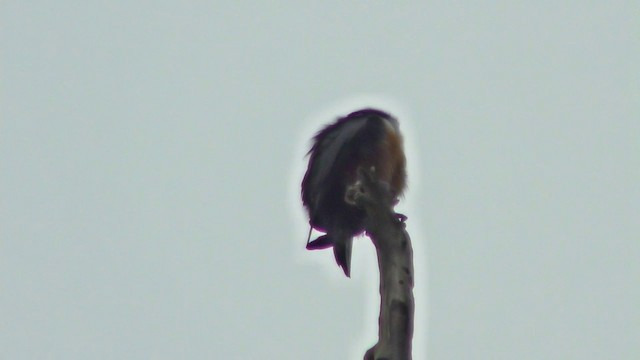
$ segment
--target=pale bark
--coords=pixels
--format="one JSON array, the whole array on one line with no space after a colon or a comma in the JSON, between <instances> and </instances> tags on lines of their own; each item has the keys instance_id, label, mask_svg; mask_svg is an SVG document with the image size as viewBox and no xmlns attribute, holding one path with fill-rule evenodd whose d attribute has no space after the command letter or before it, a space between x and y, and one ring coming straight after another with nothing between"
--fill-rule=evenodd
<instances>
[{"instance_id":1,"label":"pale bark","mask_svg":"<svg viewBox=\"0 0 640 360\"><path fill-rule=\"evenodd\" d=\"M365 209L367 213L366 231L376 248L380 278L380 293L381 299L379 321L378 342L365 353L364 360L411 360L413 331L414 307L413 287L414 283L413 254L409 236L405 229L404 216L397 214L393 211L394 200L386 185L375 181L374 170L366 170L359 170L359 182L349 189L347 196L359 206Z\"/></svg>"}]
</instances>

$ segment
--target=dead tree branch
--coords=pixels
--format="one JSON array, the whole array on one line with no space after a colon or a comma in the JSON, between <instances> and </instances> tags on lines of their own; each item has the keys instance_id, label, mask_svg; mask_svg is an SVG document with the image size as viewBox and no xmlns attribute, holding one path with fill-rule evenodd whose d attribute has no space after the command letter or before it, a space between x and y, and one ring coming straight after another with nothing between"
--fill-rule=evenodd
<instances>
[{"instance_id":1,"label":"dead tree branch","mask_svg":"<svg viewBox=\"0 0 640 360\"><path fill-rule=\"evenodd\" d=\"M404 215L397 214L392 210L396 201L388 191L388 186L375 180L374 169L369 170L359 169L358 173L359 181L348 189L347 196L367 212L367 223L365 228L376 249L380 276L380 292L381 300L380 307L378 340L377 344L368 350L364 356L364 360L411 360L413 331L414 307L413 287L414 283L413 252L409 236L405 229Z\"/></svg>"}]
</instances>

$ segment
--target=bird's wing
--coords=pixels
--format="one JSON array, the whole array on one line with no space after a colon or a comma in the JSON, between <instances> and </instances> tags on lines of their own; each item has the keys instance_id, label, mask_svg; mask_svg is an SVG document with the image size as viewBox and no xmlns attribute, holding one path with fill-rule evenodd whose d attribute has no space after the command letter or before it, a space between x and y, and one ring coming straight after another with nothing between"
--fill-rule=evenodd
<instances>
[{"instance_id":1,"label":"bird's wing","mask_svg":"<svg viewBox=\"0 0 640 360\"><path fill-rule=\"evenodd\" d=\"M319 185L323 183L327 177L333 166L339 153L348 142L363 128L368 119L364 117L349 120L339 124L334 128L326 128L327 134L320 134L318 140L317 147L314 151L313 167L312 171L314 175L311 181L311 188L317 189Z\"/></svg>"}]
</instances>

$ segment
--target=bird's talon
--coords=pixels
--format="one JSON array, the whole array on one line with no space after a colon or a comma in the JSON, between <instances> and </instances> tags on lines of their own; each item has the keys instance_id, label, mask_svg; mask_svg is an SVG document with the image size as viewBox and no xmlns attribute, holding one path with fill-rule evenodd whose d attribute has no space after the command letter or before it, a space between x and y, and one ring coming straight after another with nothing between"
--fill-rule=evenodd
<instances>
[{"instance_id":1,"label":"bird's talon","mask_svg":"<svg viewBox=\"0 0 640 360\"><path fill-rule=\"evenodd\" d=\"M398 221L398 222L403 223L407 220L407 216L403 214L397 213L395 213L395 216Z\"/></svg>"},{"instance_id":2,"label":"bird's talon","mask_svg":"<svg viewBox=\"0 0 640 360\"><path fill-rule=\"evenodd\" d=\"M347 187L345 194L344 201L349 204L355 206L357 198L358 198L364 194L364 190L360 182L359 181Z\"/></svg>"}]
</instances>

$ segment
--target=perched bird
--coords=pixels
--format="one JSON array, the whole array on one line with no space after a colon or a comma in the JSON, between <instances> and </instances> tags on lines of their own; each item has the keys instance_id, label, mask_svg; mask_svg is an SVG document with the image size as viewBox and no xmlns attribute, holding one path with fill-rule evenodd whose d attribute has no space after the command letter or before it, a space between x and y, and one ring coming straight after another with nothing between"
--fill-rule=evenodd
<instances>
[{"instance_id":1,"label":"perched bird","mask_svg":"<svg viewBox=\"0 0 640 360\"><path fill-rule=\"evenodd\" d=\"M308 167L302 182L302 202L308 212L310 228L327 233L312 241L307 240L307 249L312 250L332 247L337 264L342 268L346 276L350 277L351 252L353 237L364 232L365 211L345 200L347 188L356 182L358 168L373 169L377 180L388 184L391 196L400 197L406 187L406 163L398 121L391 115L379 110L368 108L353 112L320 130L315 136L310 150Z\"/></svg>"}]
</instances>

